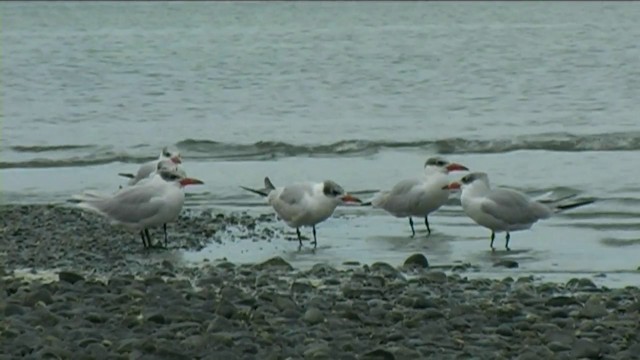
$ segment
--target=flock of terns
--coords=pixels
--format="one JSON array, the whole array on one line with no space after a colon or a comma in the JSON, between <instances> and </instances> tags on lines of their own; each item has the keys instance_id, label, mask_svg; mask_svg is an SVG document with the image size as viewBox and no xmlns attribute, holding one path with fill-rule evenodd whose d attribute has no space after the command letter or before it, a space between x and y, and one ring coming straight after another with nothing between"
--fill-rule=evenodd
<instances>
[{"instance_id":1,"label":"flock of terns","mask_svg":"<svg viewBox=\"0 0 640 360\"><path fill-rule=\"evenodd\" d=\"M452 191L461 190L460 200L464 212L477 224L491 230L490 246L492 250L496 233L506 232L505 250L509 250L510 232L528 229L539 220L547 218L557 212L589 204L595 200L582 200L567 202L573 195L553 200L535 200L516 190L505 188L492 189L487 174L482 172L470 172L467 167L438 157L431 157L424 164L424 173L417 177L400 181L391 190L378 192L370 201L366 202L348 193L334 181L328 180L319 183L305 182L279 187L274 186L268 176L264 180L264 188L256 189L240 186L245 190L265 197L280 219L296 230L300 250L302 246L301 227L312 227L314 250L317 246L316 225L331 217L337 206L344 203L379 208L398 218L408 218L413 237L415 233L413 217L424 217L428 234L432 233L427 216L446 203ZM99 214L109 219L112 223L140 233L144 248L163 247L152 243L148 228L164 226L164 248L168 247L167 224L177 220L184 204L185 196L183 188L189 185L204 184L201 180L187 176L181 165L182 159L178 150L165 147L157 160L142 164L135 174L123 173L119 175L130 179L126 186L111 194L89 191L73 196L79 207ZM459 181L449 182L448 173L456 171L468 172Z\"/></svg>"}]
</instances>

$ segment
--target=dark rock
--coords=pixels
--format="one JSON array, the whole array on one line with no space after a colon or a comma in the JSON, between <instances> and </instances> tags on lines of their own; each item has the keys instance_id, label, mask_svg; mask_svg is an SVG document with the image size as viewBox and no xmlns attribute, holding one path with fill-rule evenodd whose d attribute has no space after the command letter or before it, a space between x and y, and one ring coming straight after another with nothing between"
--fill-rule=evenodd
<instances>
[{"instance_id":1,"label":"dark rock","mask_svg":"<svg viewBox=\"0 0 640 360\"><path fill-rule=\"evenodd\" d=\"M161 313L156 313L147 317L147 321L153 322L159 324L164 324L167 322L165 316Z\"/></svg>"},{"instance_id":2,"label":"dark rock","mask_svg":"<svg viewBox=\"0 0 640 360\"><path fill-rule=\"evenodd\" d=\"M370 270L374 272L377 272L388 278L395 278L401 276L400 272L395 268L389 264L388 263L380 262L376 262L371 265Z\"/></svg>"},{"instance_id":3,"label":"dark rock","mask_svg":"<svg viewBox=\"0 0 640 360\"><path fill-rule=\"evenodd\" d=\"M360 359L367 360L395 360L395 355L392 353L386 350L382 349L376 349L371 351L370 351L363 354L360 358Z\"/></svg>"},{"instance_id":4,"label":"dark rock","mask_svg":"<svg viewBox=\"0 0 640 360\"><path fill-rule=\"evenodd\" d=\"M279 269L289 271L293 270L293 268L290 264L280 257L278 256L279 257L274 257L265 261L262 263L255 265L255 268L259 270L274 269Z\"/></svg>"},{"instance_id":5,"label":"dark rock","mask_svg":"<svg viewBox=\"0 0 640 360\"><path fill-rule=\"evenodd\" d=\"M608 313L606 308L601 302L596 299L589 299L584 305L584 307L580 310L579 315L581 317L592 319L600 318L606 316Z\"/></svg>"},{"instance_id":6,"label":"dark rock","mask_svg":"<svg viewBox=\"0 0 640 360\"><path fill-rule=\"evenodd\" d=\"M218 305L216 309L215 313L222 316L226 318L231 318L237 313L237 309L236 308L233 304L227 301L223 300Z\"/></svg>"},{"instance_id":7,"label":"dark rock","mask_svg":"<svg viewBox=\"0 0 640 360\"><path fill-rule=\"evenodd\" d=\"M317 277L325 277L331 275L337 274L337 270L329 265L328 265L324 263L317 263L307 272Z\"/></svg>"},{"instance_id":8,"label":"dark rock","mask_svg":"<svg viewBox=\"0 0 640 360\"><path fill-rule=\"evenodd\" d=\"M572 348L571 346L563 343L553 341L555 342L553 342L548 343L548 345L549 349L555 353L567 351L571 350Z\"/></svg>"},{"instance_id":9,"label":"dark rock","mask_svg":"<svg viewBox=\"0 0 640 360\"><path fill-rule=\"evenodd\" d=\"M513 260L504 259L499 261L498 261L493 264L493 267L497 267L514 268L518 268L519 266L518 262Z\"/></svg>"},{"instance_id":10,"label":"dark rock","mask_svg":"<svg viewBox=\"0 0 640 360\"><path fill-rule=\"evenodd\" d=\"M421 275L418 279L422 282L427 283L435 283L439 284L447 282L447 277L446 273L439 271L431 271Z\"/></svg>"},{"instance_id":11,"label":"dark rock","mask_svg":"<svg viewBox=\"0 0 640 360\"><path fill-rule=\"evenodd\" d=\"M62 271L58 273L59 281L64 282L71 283L69 284L74 284L79 281L84 281L85 279L83 276L73 272L63 271Z\"/></svg>"},{"instance_id":12,"label":"dark rock","mask_svg":"<svg viewBox=\"0 0 640 360\"><path fill-rule=\"evenodd\" d=\"M72 354L68 351L62 348L46 346L41 349L35 353L35 358L42 359L54 358L57 359L68 359L72 357Z\"/></svg>"},{"instance_id":13,"label":"dark rock","mask_svg":"<svg viewBox=\"0 0 640 360\"><path fill-rule=\"evenodd\" d=\"M508 324L500 324L496 330L496 334L509 337L512 336L513 336L513 331L512 327Z\"/></svg>"},{"instance_id":14,"label":"dark rock","mask_svg":"<svg viewBox=\"0 0 640 360\"><path fill-rule=\"evenodd\" d=\"M416 253L409 256L405 261L403 265L403 267L408 268L427 268L429 267L429 263L427 259L424 255L420 253Z\"/></svg>"},{"instance_id":15,"label":"dark rock","mask_svg":"<svg viewBox=\"0 0 640 360\"><path fill-rule=\"evenodd\" d=\"M545 302L546 305L556 307L574 305L580 305L580 303L575 297L561 296L557 296L549 299Z\"/></svg>"},{"instance_id":16,"label":"dark rock","mask_svg":"<svg viewBox=\"0 0 640 360\"><path fill-rule=\"evenodd\" d=\"M42 302L47 305L53 303L53 299L49 291L43 288L41 288L28 295L25 300L25 304L28 306L33 306L39 302Z\"/></svg>"},{"instance_id":17,"label":"dark rock","mask_svg":"<svg viewBox=\"0 0 640 360\"><path fill-rule=\"evenodd\" d=\"M572 351L572 355L578 359L583 358L596 359L600 358L600 347L598 344L586 339L579 339L573 344Z\"/></svg>"},{"instance_id":18,"label":"dark rock","mask_svg":"<svg viewBox=\"0 0 640 360\"><path fill-rule=\"evenodd\" d=\"M573 330L548 329L544 334L544 339L549 343L553 342L564 345L569 348L573 345L576 340L576 335L575 337Z\"/></svg>"},{"instance_id":19,"label":"dark rock","mask_svg":"<svg viewBox=\"0 0 640 360\"><path fill-rule=\"evenodd\" d=\"M17 316L22 316L25 312L25 311L20 305L12 303L6 303L4 307L4 314L6 317Z\"/></svg>"},{"instance_id":20,"label":"dark rock","mask_svg":"<svg viewBox=\"0 0 640 360\"><path fill-rule=\"evenodd\" d=\"M308 282L296 281L292 283L291 287L291 291L294 293L307 293L312 291L316 288Z\"/></svg>"},{"instance_id":21,"label":"dark rock","mask_svg":"<svg viewBox=\"0 0 640 360\"><path fill-rule=\"evenodd\" d=\"M320 323L324 322L325 318L322 312L316 308L309 308L304 314L302 320L311 325L319 324Z\"/></svg>"}]
</instances>

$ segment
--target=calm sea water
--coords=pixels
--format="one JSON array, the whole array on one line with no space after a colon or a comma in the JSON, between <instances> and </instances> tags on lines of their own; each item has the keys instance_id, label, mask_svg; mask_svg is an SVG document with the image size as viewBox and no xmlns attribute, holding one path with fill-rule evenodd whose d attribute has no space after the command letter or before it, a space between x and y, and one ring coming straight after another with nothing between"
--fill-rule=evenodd
<instances>
[{"instance_id":1,"label":"calm sea water","mask_svg":"<svg viewBox=\"0 0 640 360\"><path fill-rule=\"evenodd\" d=\"M115 173L134 170L138 163L154 158L162 146L173 144L181 150L188 173L205 181L206 185L188 190L188 206L227 211L270 212L261 200L240 190L237 185L260 186L266 174L277 184L330 178L365 197L403 178L418 175L426 158L437 154L490 174L493 184L514 187L535 195L550 191L597 197L597 203L535 225L532 231L513 233L512 254L488 253L488 231L473 224L462 212L456 200L431 217L434 235L410 240L408 222L371 209L340 208L335 217L318 227L320 250L314 254L296 251L296 244L283 239L266 244L247 243L213 247L187 259L228 257L232 261L252 261L277 254L304 266L320 260L338 264L347 259L398 262L414 251L424 251L435 265L466 261L483 266L480 275L537 274L544 277L593 276L605 271L607 284L640 283L640 188L638 184L640 69L640 5L635 3L506 3L356 2L128 3L124 2L28 3L0 3L2 120L0 176L3 203L65 202L70 195L86 189L113 190L123 182ZM490 265L501 256L519 260L519 270L497 270Z\"/></svg>"}]
</instances>

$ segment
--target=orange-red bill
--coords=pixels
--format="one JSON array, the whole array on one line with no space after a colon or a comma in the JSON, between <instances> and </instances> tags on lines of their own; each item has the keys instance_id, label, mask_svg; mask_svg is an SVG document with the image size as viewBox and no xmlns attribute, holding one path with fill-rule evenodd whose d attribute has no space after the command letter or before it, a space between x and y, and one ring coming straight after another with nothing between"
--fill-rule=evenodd
<instances>
[{"instance_id":1,"label":"orange-red bill","mask_svg":"<svg viewBox=\"0 0 640 360\"><path fill-rule=\"evenodd\" d=\"M466 167L460 164L456 163L451 163L445 168L449 171L467 171L470 170Z\"/></svg>"},{"instance_id":2,"label":"orange-red bill","mask_svg":"<svg viewBox=\"0 0 640 360\"><path fill-rule=\"evenodd\" d=\"M181 158L177 156L173 156L175 157L171 157L171 161L176 164L181 164Z\"/></svg>"},{"instance_id":3,"label":"orange-red bill","mask_svg":"<svg viewBox=\"0 0 640 360\"><path fill-rule=\"evenodd\" d=\"M461 188L461 184L458 182L453 182L443 187L442 189L446 189L453 190L459 189Z\"/></svg>"},{"instance_id":4,"label":"orange-red bill","mask_svg":"<svg viewBox=\"0 0 640 360\"><path fill-rule=\"evenodd\" d=\"M347 195L342 196L341 200L344 202L350 202L363 203L361 202L363 201L358 198L349 194L345 194Z\"/></svg>"},{"instance_id":5,"label":"orange-red bill","mask_svg":"<svg viewBox=\"0 0 640 360\"><path fill-rule=\"evenodd\" d=\"M179 181L182 186L193 185L204 184L202 181L194 178L184 178Z\"/></svg>"}]
</instances>

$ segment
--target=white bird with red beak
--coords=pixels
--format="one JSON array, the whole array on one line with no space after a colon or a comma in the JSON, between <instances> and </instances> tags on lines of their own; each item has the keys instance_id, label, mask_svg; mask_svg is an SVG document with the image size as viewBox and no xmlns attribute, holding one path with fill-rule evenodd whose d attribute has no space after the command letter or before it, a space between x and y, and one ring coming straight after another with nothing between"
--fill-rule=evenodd
<instances>
[{"instance_id":1,"label":"white bird with red beak","mask_svg":"<svg viewBox=\"0 0 640 360\"><path fill-rule=\"evenodd\" d=\"M516 190L505 188L491 189L488 175L483 172L474 172L466 175L458 182L453 182L443 188L450 190L462 188L461 204L466 215L479 225L491 230L491 239L490 248L494 251L493 243L497 232L506 232L505 250L509 251L510 232L529 229L539 220L548 218L558 212L593 203L594 199L588 199L562 204L560 202L575 195L569 196L554 200L533 200L523 193Z\"/></svg>"},{"instance_id":2,"label":"white bird with red beak","mask_svg":"<svg viewBox=\"0 0 640 360\"><path fill-rule=\"evenodd\" d=\"M299 250L302 246L302 240L299 228L303 226L311 226L313 230L313 238L314 250L317 246L316 231L315 226L329 218L339 204L351 202L362 203L360 199L345 192L343 188L332 180L326 180L320 183L304 182L276 188L267 176L264 180L265 188L258 190L241 186L242 189L267 197L268 203L272 206L276 213L288 226L295 228L299 242Z\"/></svg>"},{"instance_id":3,"label":"white bird with red beak","mask_svg":"<svg viewBox=\"0 0 640 360\"><path fill-rule=\"evenodd\" d=\"M101 215L111 220L111 224L123 226L128 229L139 232L145 248L152 247L152 242L147 228L163 225L165 230L165 247L167 246L166 223L176 221L184 205L185 195L182 189L187 185L204 184L200 180L183 176L180 172L173 169L160 168L157 173L150 179L133 186L122 189L111 195L98 195L94 192L91 196L83 195L74 197L81 201L77 206Z\"/></svg>"},{"instance_id":4,"label":"white bird with red beak","mask_svg":"<svg viewBox=\"0 0 640 360\"><path fill-rule=\"evenodd\" d=\"M140 181L149 177L155 172L159 165L159 161L167 160L172 162L177 165L182 164L182 159L179 151L173 148L168 147L164 147L161 152L158 159L150 161L141 165L138 170L136 174L124 173L117 174L124 177L130 178L128 185L132 186L136 184Z\"/></svg>"},{"instance_id":5,"label":"white bird with red beak","mask_svg":"<svg viewBox=\"0 0 640 360\"><path fill-rule=\"evenodd\" d=\"M411 237L415 236L415 231L412 216L419 217L424 217L428 235L432 232L431 231L428 220L428 215L438 209L445 204L449 197L450 191L443 187L449 184L448 173L454 171L468 171L466 167L457 163L452 163L440 157L431 157L425 163L425 172L424 176L418 178L406 179L399 182L389 191L381 191L372 199L371 204L374 208L379 208L383 209L392 215L399 218L408 217L412 233Z\"/></svg>"}]
</instances>

